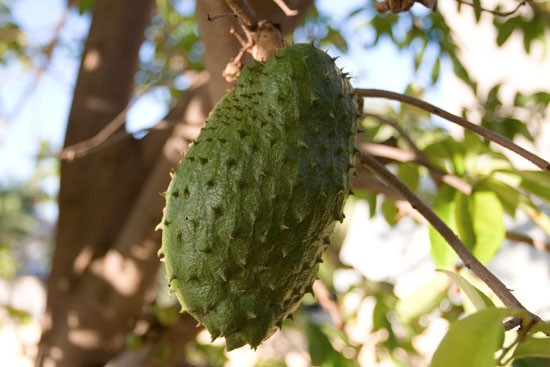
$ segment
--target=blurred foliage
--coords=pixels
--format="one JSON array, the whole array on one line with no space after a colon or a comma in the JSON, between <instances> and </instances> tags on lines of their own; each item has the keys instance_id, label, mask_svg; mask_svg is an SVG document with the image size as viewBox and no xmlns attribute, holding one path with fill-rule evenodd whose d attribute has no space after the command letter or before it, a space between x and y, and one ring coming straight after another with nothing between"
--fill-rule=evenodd
<instances>
[{"instance_id":1,"label":"blurred foliage","mask_svg":"<svg viewBox=\"0 0 550 367\"><path fill-rule=\"evenodd\" d=\"M44 187L46 180L57 179L57 162L47 157L51 156L49 144L44 141L37 156L36 166L33 176L25 182L8 185L0 187L0 277L11 279L17 274L21 267L19 256L26 243L35 240L41 241L46 246L51 246L52 235L50 218L45 217L41 210L44 205L51 204L57 199L51 196Z\"/></svg>"},{"instance_id":2,"label":"blurred foliage","mask_svg":"<svg viewBox=\"0 0 550 367\"><path fill-rule=\"evenodd\" d=\"M0 64L5 64L15 59L28 64L29 58L26 48L27 45L25 33L20 28L18 24L14 21L12 13L13 0L0 2Z\"/></svg>"},{"instance_id":3,"label":"blurred foliage","mask_svg":"<svg viewBox=\"0 0 550 367\"><path fill-rule=\"evenodd\" d=\"M153 84L167 88L170 93L166 101L168 103L191 85L186 73L199 71L204 69L203 58L203 45L199 38L194 8L189 6L189 1L181 0L156 0L156 8L151 24L147 27L145 35L146 39L140 50L140 63L136 78L137 85L148 85Z\"/></svg>"},{"instance_id":4,"label":"blurred foliage","mask_svg":"<svg viewBox=\"0 0 550 367\"><path fill-rule=\"evenodd\" d=\"M529 2L532 12L530 16L518 15L503 19L498 17L494 17L494 25L497 31L496 43L501 46L508 40L513 33L517 33L522 36L524 48L526 53L530 53L531 49L531 45L535 42L541 44L546 52L548 40L548 34L550 31L550 7L549 2L545 1L537 2Z\"/></svg>"}]
</instances>

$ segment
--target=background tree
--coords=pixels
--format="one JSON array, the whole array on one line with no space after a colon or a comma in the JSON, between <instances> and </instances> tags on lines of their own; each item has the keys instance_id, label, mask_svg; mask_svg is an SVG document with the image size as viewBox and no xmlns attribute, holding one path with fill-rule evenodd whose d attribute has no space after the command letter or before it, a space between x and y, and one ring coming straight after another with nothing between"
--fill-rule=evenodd
<instances>
[{"instance_id":1,"label":"background tree","mask_svg":"<svg viewBox=\"0 0 550 367\"><path fill-rule=\"evenodd\" d=\"M115 365L171 365L201 363L221 365L226 358L220 348L195 341L198 330L188 315L177 315L173 305L160 296L157 252L161 236L153 230L160 220L164 199L157 194L168 186L169 172L198 132L208 112L230 86L221 76L227 62L238 53L239 44L228 30L239 25L231 15L209 22L208 17L231 12L223 1L198 1L194 14L183 14L174 8L177 3L165 0L117 1L71 1L67 6L92 15L92 21L84 48L67 127L60 168L59 213L52 267L48 280L48 301L37 365L76 366L103 365L114 358ZM505 237L537 245L530 237L506 231L502 218L522 210L549 236L550 220L541 208L550 200L547 174L542 172L519 170L493 145L469 132L456 139L431 119L429 114L405 105L373 105L367 99L363 138L358 148L391 168L414 191L427 200L481 262L486 263L495 255ZM449 284L427 287L431 292L404 300L396 297L391 285L362 279L357 286L336 293L333 282L333 270L345 268L337 257L345 231L342 227L336 234L315 292L319 302L332 318L332 322L315 322L316 301L308 296L304 310L295 323L308 339L311 362L316 365L356 365L361 347L341 327L344 318L357 319L356 310L345 316L344 296L359 290L363 297L374 297L373 331L386 331L377 344L394 362L409 365L421 357L411 341L427 329L421 317L437 311L453 322L463 310L462 305L439 306L448 295ZM382 38L389 37L399 48L414 53L414 68L430 70L427 86L437 82L441 72L441 60L450 60L455 73L477 94L477 83L463 64L454 34L442 13L417 5L408 10L413 2L389 1L380 3L365 2L347 16L349 22L363 18L374 36L365 47L376 45ZM530 95L517 94L513 108L503 105L499 97L500 84L484 95L478 95L481 125L512 139L520 136L531 141L550 101L548 90ZM295 0L286 3L301 14L288 18L274 2L250 1L259 19L269 19L281 24L284 33L303 40L310 39L345 54L350 46L344 35L345 25L336 30L325 15L318 13L312 0ZM497 34L496 44L503 45L514 32L522 34L526 53L536 42L548 42L550 3L529 1L513 4L512 9L487 9L480 1L470 4L460 1L456 3L481 21L481 13L491 14ZM421 222L423 218L408 204L402 191L397 193L359 164L355 200L367 200L373 214L379 210L392 225L409 214ZM475 325L483 325L490 335L479 334L488 341L481 361L463 361L451 352L471 324L465 322L451 330L434 359L434 365L448 365L450 359L466 365L482 366L497 348L504 317L529 318L525 313L489 309L476 314ZM167 88L166 102L171 108L159 124L138 134L127 133L124 120L134 98L160 86ZM455 255L435 230L429 230L436 267L457 270ZM2 31L9 40L4 62L15 54L20 61L29 55L19 41L17 25L9 21L10 4L1 9L8 20ZM449 273L470 298L478 311L493 304L462 277ZM541 345L504 349L498 359L505 364L512 352L520 356L542 355L548 340L542 339ZM412 83L404 93L421 98L423 90ZM47 60L58 45L54 42L39 51ZM139 57L144 44L155 49L152 58ZM522 332L513 345L534 339ZM480 346L476 338L465 350ZM475 111L464 110L463 117L473 115Z\"/></svg>"}]
</instances>

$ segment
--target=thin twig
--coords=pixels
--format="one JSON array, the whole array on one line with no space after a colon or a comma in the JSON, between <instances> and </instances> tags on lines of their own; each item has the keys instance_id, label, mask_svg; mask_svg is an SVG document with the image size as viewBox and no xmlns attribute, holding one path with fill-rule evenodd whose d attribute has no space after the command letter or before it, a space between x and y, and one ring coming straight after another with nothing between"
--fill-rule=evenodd
<instances>
[{"instance_id":1,"label":"thin twig","mask_svg":"<svg viewBox=\"0 0 550 367\"><path fill-rule=\"evenodd\" d=\"M422 160L418 159L418 156L413 153L394 147L381 144L363 143L358 145L359 149L363 152L376 156L391 159L400 162L415 162L428 168L433 179L438 183L445 183L454 188L467 195L472 194L472 186L467 182L459 177L446 173L438 169Z\"/></svg>"},{"instance_id":2,"label":"thin twig","mask_svg":"<svg viewBox=\"0 0 550 367\"><path fill-rule=\"evenodd\" d=\"M285 0L273 0L278 7L283 11L286 16L295 16L299 14L299 12L298 11L294 9L290 9L284 1Z\"/></svg>"},{"instance_id":3,"label":"thin twig","mask_svg":"<svg viewBox=\"0 0 550 367\"><path fill-rule=\"evenodd\" d=\"M520 1L518 5L512 10L507 12L502 12L498 10L494 9L495 10L487 9L477 4L468 2L463 0L457 0L457 2L461 4L470 6L475 9L479 11L486 12L490 13L496 16L502 17L506 17L511 15L518 11L520 7L521 7L526 4L525 0Z\"/></svg>"},{"instance_id":4,"label":"thin twig","mask_svg":"<svg viewBox=\"0 0 550 367\"><path fill-rule=\"evenodd\" d=\"M534 239L530 237L515 232L507 231L506 236L507 239L512 241L521 242L529 245L540 251L546 252L550 252L550 243L538 239Z\"/></svg>"},{"instance_id":5,"label":"thin twig","mask_svg":"<svg viewBox=\"0 0 550 367\"><path fill-rule=\"evenodd\" d=\"M329 291L323 282L318 278L313 284L312 288L314 294L318 300L321 306L330 316L335 326L338 330L342 330L344 323L342 316L340 313L339 308L337 304L331 297Z\"/></svg>"},{"instance_id":6,"label":"thin twig","mask_svg":"<svg viewBox=\"0 0 550 367\"><path fill-rule=\"evenodd\" d=\"M417 196L398 178L373 157L365 153L361 155L361 161L390 186L396 190L407 199L416 210L420 212L443 237L458 255L466 267L479 277L499 298L508 307L524 310L529 313L530 317L534 320L541 320L538 316L530 312L521 304L504 284L482 264L475 258L450 228Z\"/></svg>"},{"instance_id":7,"label":"thin twig","mask_svg":"<svg viewBox=\"0 0 550 367\"><path fill-rule=\"evenodd\" d=\"M231 13L224 13L213 16L209 16L211 15L207 14L207 20L210 22L212 22L218 19L226 17L233 17L237 18L238 17L237 14Z\"/></svg>"},{"instance_id":8,"label":"thin twig","mask_svg":"<svg viewBox=\"0 0 550 367\"><path fill-rule=\"evenodd\" d=\"M150 91L154 87L164 82L174 79L176 75L181 75L181 71L176 73L170 74L155 82L145 86L124 109L120 112L101 130L97 134L90 138L66 147L57 153L58 158L69 161L76 159L107 147L114 143L129 137L133 135L123 131L116 133L125 122L127 113L141 97ZM171 127L165 121L161 121L151 128L138 131L137 133L142 134L154 130ZM204 82L199 81L199 85ZM188 92L192 90L191 87Z\"/></svg>"},{"instance_id":9,"label":"thin twig","mask_svg":"<svg viewBox=\"0 0 550 367\"><path fill-rule=\"evenodd\" d=\"M227 5L229 6L233 13L235 13L238 17L240 22L247 30L252 31L257 27L258 21L257 17L254 11L247 0L226 0Z\"/></svg>"},{"instance_id":10,"label":"thin twig","mask_svg":"<svg viewBox=\"0 0 550 367\"><path fill-rule=\"evenodd\" d=\"M388 125L395 129L407 143L411 149L415 152L417 160L423 165L428 168L430 175L436 184L441 183L441 174L437 175L437 170L429 161L422 151L417 147L415 143L405 130L396 122L390 119L381 116L377 114L369 113L364 113L363 116L372 118L376 119L380 122Z\"/></svg>"},{"instance_id":11,"label":"thin twig","mask_svg":"<svg viewBox=\"0 0 550 367\"><path fill-rule=\"evenodd\" d=\"M14 120L21 112L36 89L39 82L51 63L53 52L59 41L61 31L65 24L70 10L70 6L67 6L53 31L52 39L44 46L41 48L45 57L45 62L35 71L33 79L25 89L25 90L20 96L14 107L12 112L7 116L6 120L9 122Z\"/></svg>"},{"instance_id":12,"label":"thin twig","mask_svg":"<svg viewBox=\"0 0 550 367\"><path fill-rule=\"evenodd\" d=\"M360 143L358 147L361 151L369 154L374 156L388 158L400 162L412 162L417 160L417 157L415 153L391 146L383 144L371 143Z\"/></svg>"},{"instance_id":13,"label":"thin twig","mask_svg":"<svg viewBox=\"0 0 550 367\"><path fill-rule=\"evenodd\" d=\"M129 110L136 102L140 97L149 91L152 85L149 85L137 95L135 99L130 103L109 122L105 127L92 137L83 141L64 148L58 154L60 158L69 161L73 160L87 154L102 144L118 130L126 121L126 115Z\"/></svg>"},{"instance_id":14,"label":"thin twig","mask_svg":"<svg viewBox=\"0 0 550 367\"><path fill-rule=\"evenodd\" d=\"M446 173L438 169L430 163L428 159L420 149L416 145L412 139L402 127L396 122L376 114L370 113L363 113L363 116L374 118L381 122L389 125L395 129L404 139L408 144L411 149L416 153L416 161L426 167L429 171L430 175L436 184L445 183L468 195L472 193L472 186L460 178Z\"/></svg>"},{"instance_id":15,"label":"thin twig","mask_svg":"<svg viewBox=\"0 0 550 367\"><path fill-rule=\"evenodd\" d=\"M504 147L512 151L530 161L541 169L546 172L550 172L550 164L549 162L517 145L510 140L492 131L470 122L461 117L457 116L419 99L403 94L377 89L356 89L357 94L362 97L366 97L383 98L398 101L409 104L434 114L454 123Z\"/></svg>"},{"instance_id":16,"label":"thin twig","mask_svg":"<svg viewBox=\"0 0 550 367\"><path fill-rule=\"evenodd\" d=\"M376 119L381 123L389 125L399 133L407 143L411 149L416 155L418 160L421 161L427 165L431 165L427 158L421 150L417 147L415 143L412 139L408 134L399 124L392 120L384 117L377 114L371 113L363 113L363 117L368 117Z\"/></svg>"}]
</instances>

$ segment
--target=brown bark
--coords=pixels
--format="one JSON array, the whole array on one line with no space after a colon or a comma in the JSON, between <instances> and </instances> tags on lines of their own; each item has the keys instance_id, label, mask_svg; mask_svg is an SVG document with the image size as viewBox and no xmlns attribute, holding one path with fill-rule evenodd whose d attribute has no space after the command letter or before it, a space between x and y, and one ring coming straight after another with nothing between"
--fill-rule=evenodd
<instances>
[{"instance_id":1,"label":"brown bark","mask_svg":"<svg viewBox=\"0 0 550 367\"><path fill-rule=\"evenodd\" d=\"M237 53L239 45L231 39L225 21L207 22L205 14L217 14L220 0L197 1L200 33L206 49L206 65L211 78L207 85L203 74L163 121L174 124L171 128L152 132L138 142L130 136L71 162L62 162L56 247L48 287L48 302L37 366L101 366L124 350L126 335L151 301L154 293L159 262L156 253L160 245L160 234L153 229L160 220L164 199L158 194L168 186L170 169L176 165L190 140L196 135L207 113L230 86L220 77L224 65ZM96 0L93 19L83 56L68 124L65 147L80 142L95 135L126 107L132 92L139 48L143 40L144 30L149 21L153 0L129 1ZM270 18L283 24L284 29L292 29L298 19L285 18L281 11L270 2L256 1L260 18ZM178 323L177 330L167 331L191 338L196 331L189 328L188 323ZM292 5L301 10L313 0L298 0ZM147 365L151 357L146 355L140 365Z\"/></svg>"},{"instance_id":2,"label":"brown bark","mask_svg":"<svg viewBox=\"0 0 550 367\"><path fill-rule=\"evenodd\" d=\"M108 306L113 296L128 295L135 290L124 289L125 285L119 285L119 292L114 292L111 280L105 278L95 262L104 257L113 243L142 183L142 178L150 169L140 158L139 145L131 138L120 144L71 162L62 162L56 246L48 287L48 303L37 365L76 366L89 366L100 365L124 346L124 334L119 331L130 321L130 315L118 315L116 309ZM96 134L128 104L133 88L139 47L143 41L145 27L150 21L153 0L124 1L96 0L93 19L84 51L66 132L65 146L85 140ZM109 257L112 264L119 267L132 267L116 253ZM92 288L85 284L87 278L94 278Z\"/></svg>"}]
</instances>

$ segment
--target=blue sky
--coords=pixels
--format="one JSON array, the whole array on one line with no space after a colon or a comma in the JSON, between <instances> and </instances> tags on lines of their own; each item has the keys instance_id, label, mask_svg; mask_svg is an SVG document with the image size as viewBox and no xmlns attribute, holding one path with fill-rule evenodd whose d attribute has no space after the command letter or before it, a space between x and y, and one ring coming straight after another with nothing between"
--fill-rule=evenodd
<instances>
[{"instance_id":1,"label":"blue sky","mask_svg":"<svg viewBox=\"0 0 550 367\"><path fill-rule=\"evenodd\" d=\"M80 16L74 9L69 15L60 35L61 47L57 47L50 64L35 87L33 83L36 68L14 63L0 67L0 171L0 185L23 181L31 176L34 168L34 160L39 148L39 141L48 140L55 151L61 148L74 85L78 71L82 41L86 36L90 21L89 15ZM412 79L427 80L429 71L422 69L414 78L413 57L409 52L399 52L390 40L382 40L375 48L365 49L362 45L373 35L364 24L367 20L357 16L350 21L345 16L353 9L362 4L364 0L339 0L337 8L334 1L322 0L317 2L320 12L330 16L334 26L345 24L343 33L350 45L350 54L337 60L338 64L355 77L352 81L355 87L378 88L402 92ZM29 46L33 48L45 45L52 39L54 30L65 9L65 0L18 0L13 7L15 20L26 33ZM130 110L128 116L128 131L135 131L152 125L162 118L167 109L163 102L163 89L154 89L149 93L140 97ZM443 81L427 92L426 99L445 108L445 100L441 85L450 71L449 65L443 61L442 68ZM192 1L180 0L180 7L189 11L192 7ZM22 108L16 108L22 100L26 101ZM338 54L337 50L328 50L333 54Z\"/></svg>"}]
</instances>

